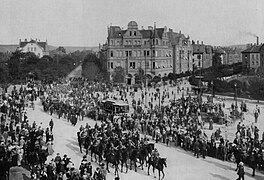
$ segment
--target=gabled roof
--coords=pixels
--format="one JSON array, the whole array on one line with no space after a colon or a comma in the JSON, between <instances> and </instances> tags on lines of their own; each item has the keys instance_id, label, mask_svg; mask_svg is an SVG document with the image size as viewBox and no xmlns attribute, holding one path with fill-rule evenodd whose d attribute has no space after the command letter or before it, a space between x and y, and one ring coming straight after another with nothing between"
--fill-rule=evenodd
<instances>
[{"instance_id":1,"label":"gabled roof","mask_svg":"<svg viewBox=\"0 0 264 180\"><path fill-rule=\"evenodd\" d=\"M241 52L242 53L259 53L262 46L263 45L252 45L254 46L250 47L247 49Z\"/></svg>"},{"instance_id":2,"label":"gabled roof","mask_svg":"<svg viewBox=\"0 0 264 180\"><path fill-rule=\"evenodd\" d=\"M197 54L204 53L206 50L205 45L203 44L195 44L191 45L193 46L193 52L194 54L197 53L195 54L199 53Z\"/></svg>"},{"instance_id":3,"label":"gabled roof","mask_svg":"<svg viewBox=\"0 0 264 180\"><path fill-rule=\"evenodd\" d=\"M34 43L38 45L39 46L44 49L45 52L46 50L46 48L47 42L39 42L32 39L30 41L26 41L22 42L23 41L20 42L19 47L21 48L25 47L28 43Z\"/></svg>"},{"instance_id":4,"label":"gabled roof","mask_svg":"<svg viewBox=\"0 0 264 180\"><path fill-rule=\"evenodd\" d=\"M184 34L177 33L175 32L169 32L171 31L167 32L169 40L170 40L172 45L176 45L179 44L180 40L180 39L184 40L188 39L184 36Z\"/></svg>"},{"instance_id":5,"label":"gabled roof","mask_svg":"<svg viewBox=\"0 0 264 180\"><path fill-rule=\"evenodd\" d=\"M162 38L162 35L164 31L164 28L157 28L154 30L139 30L139 31L142 35L143 38L152 38L156 37L157 38ZM127 30L120 30L122 29L118 26L111 26L109 29L109 38L122 38L124 34L125 34ZM155 37L154 35L155 33Z\"/></svg>"}]
</instances>

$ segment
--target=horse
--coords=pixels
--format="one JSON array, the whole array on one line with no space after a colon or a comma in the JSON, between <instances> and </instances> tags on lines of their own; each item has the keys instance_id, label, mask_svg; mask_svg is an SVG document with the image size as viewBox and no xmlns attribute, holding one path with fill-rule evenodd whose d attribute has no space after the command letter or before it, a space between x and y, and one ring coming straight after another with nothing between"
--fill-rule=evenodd
<instances>
[{"instance_id":1,"label":"horse","mask_svg":"<svg viewBox=\"0 0 264 180\"><path fill-rule=\"evenodd\" d=\"M115 175L119 176L118 175L118 171L119 167L118 169L119 159L120 161L119 153L115 150L105 150L105 154L104 155L106 162L106 169L108 172L109 173L110 173L109 168L109 163L113 164L113 165L115 169Z\"/></svg>"},{"instance_id":2,"label":"horse","mask_svg":"<svg viewBox=\"0 0 264 180\"><path fill-rule=\"evenodd\" d=\"M93 153L95 157L95 160L97 161L96 155L98 155L99 159L99 162L103 161L102 160L102 156L104 149L104 147L100 141L99 144L97 144L93 143L90 147L91 153L91 162L93 162Z\"/></svg>"},{"instance_id":3,"label":"horse","mask_svg":"<svg viewBox=\"0 0 264 180\"><path fill-rule=\"evenodd\" d=\"M129 156L130 160L130 170L132 170L132 162L134 162L135 172L137 172L137 167L136 163L138 156L139 158L139 153L138 149L132 149Z\"/></svg>"},{"instance_id":4,"label":"horse","mask_svg":"<svg viewBox=\"0 0 264 180\"><path fill-rule=\"evenodd\" d=\"M167 166L167 162L166 164L167 159L165 158L158 158L158 160L156 168L158 170L159 174L159 180L160 180L160 173L161 171L163 175L162 179L164 179L165 175L163 170L165 165L166 168Z\"/></svg>"},{"instance_id":5,"label":"horse","mask_svg":"<svg viewBox=\"0 0 264 180\"><path fill-rule=\"evenodd\" d=\"M148 166L148 175L150 175L149 172L150 167L152 166L153 170L154 177L156 178L155 174L155 170L158 162L158 158L154 158L152 157L150 158L149 158L147 162Z\"/></svg>"},{"instance_id":6,"label":"horse","mask_svg":"<svg viewBox=\"0 0 264 180\"><path fill-rule=\"evenodd\" d=\"M127 161L129 157L129 151L128 153L127 148L122 148L120 152L121 154L120 158L121 164L121 172L123 172L123 167L124 163L126 167L126 174L128 172L128 168Z\"/></svg>"},{"instance_id":7,"label":"horse","mask_svg":"<svg viewBox=\"0 0 264 180\"><path fill-rule=\"evenodd\" d=\"M146 163L146 158L147 158L149 153L148 152L147 146L142 146L139 150L139 158L140 164L139 168L141 165L143 171L144 163L145 161Z\"/></svg>"}]
</instances>

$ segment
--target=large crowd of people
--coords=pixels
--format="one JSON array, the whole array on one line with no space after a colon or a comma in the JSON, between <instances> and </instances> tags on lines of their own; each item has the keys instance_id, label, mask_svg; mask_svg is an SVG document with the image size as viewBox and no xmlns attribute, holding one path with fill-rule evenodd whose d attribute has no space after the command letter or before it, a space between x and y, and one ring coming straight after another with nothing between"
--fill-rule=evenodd
<instances>
[{"instance_id":1,"label":"large crowd of people","mask_svg":"<svg viewBox=\"0 0 264 180\"><path fill-rule=\"evenodd\" d=\"M196 158L208 156L226 161L235 161L237 165L237 170L241 171L241 161L253 169L252 175L255 175L255 168L264 169L264 132L259 138L259 130L254 122L249 128L243 124L244 117L239 120L237 127L236 138L232 140L225 138L220 128L215 129L211 136L205 133L205 121L209 121L209 129L213 130L213 122L227 122L224 115L225 103L202 102L196 97L184 95L185 90L178 87L176 92L169 90L168 85L163 87L150 87L145 91L141 89L136 97L133 88L121 85L115 85L108 83L91 82L78 77L63 85L53 84L40 84L30 88L15 89L7 96L2 96L1 115L0 159L1 165L0 175L1 179L7 177L8 167L28 165L33 179L106 179L106 174L109 169L109 163L114 164L115 174L118 178L118 166L125 167L127 172L129 166L137 170L137 159L141 160L139 167L143 169L143 164L154 162L156 168L162 170L166 164L161 161L162 159L150 140L170 146L180 147L187 151L192 151ZM52 148L53 140L53 135L52 131L54 124L51 119L48 127L37 127L36 123L30 124L27 117L26 108L34 108L34 102L38 96L41 101L43 110L51 115L55 114L60 118L66 119L74 126L88 116L98 122L93 128L87 123L86 127L81 126L77 134L77 138L81 153L85 153L80 167L77 169L66 154L62 157L59 153L51 162L46 162L47 156L54 153ZM104 111L101 105L102 101L109 98L124 101L131 105L129 114L117 114ZM98 160L99 167L92 167L91 161ZM260 112L256 106L255 114ZM126 164L128 159L131 164ZM204 115L209 116L206 120Z\"/></svg>"}]
</instances>

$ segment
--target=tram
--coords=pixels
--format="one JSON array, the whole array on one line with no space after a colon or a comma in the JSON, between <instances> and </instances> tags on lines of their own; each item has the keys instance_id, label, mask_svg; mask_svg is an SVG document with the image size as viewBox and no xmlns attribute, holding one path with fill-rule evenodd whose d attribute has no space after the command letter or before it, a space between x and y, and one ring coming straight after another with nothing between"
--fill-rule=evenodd
<instances>
[{"instance_id":1,"label":"tram","mask_svg":"<svg viewBox=\"0 0 264 180\"><path fill-rule=\"evenodd\" d=\"M101 108L105 111L112 114L129 113L129 104L123 101L110 99L106 99L101 102Z\"/></svg>"}]
</instances>

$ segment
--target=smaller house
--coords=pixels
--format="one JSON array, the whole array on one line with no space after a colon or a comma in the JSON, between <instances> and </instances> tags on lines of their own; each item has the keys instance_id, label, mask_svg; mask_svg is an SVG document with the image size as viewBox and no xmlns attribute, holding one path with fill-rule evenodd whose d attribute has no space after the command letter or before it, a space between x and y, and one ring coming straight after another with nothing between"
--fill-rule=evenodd
<instances>
[{"instance_id":1,"label":"smaller house","mask_svg":"<svg viewBox=\"0 0 264 180\"><path fill-rule=\"evenodd\" d=\"M31 52L33 53L40 58L44 56L45 55L49 55L47 40L44 42L40 42L42 41L35 39L37 40L30 39L32 40L28 41L27 40L26 38L25 41L21 41L21 38L19 42L19 47L22 51L23 52Z\"/></svg>"},{"instance_id":2,"label":"smaller house","mask_svg":"<svg viewBox=\"0 0 264 180\"><path fill-rule=\"evenodd\" d=\"M259 68L261 64L260 57L260 52L262 45L254 45L241 52L242 54L242 63L243 67L250 70L254 69L255 70Z\"/></svg>"}]
</instances>

